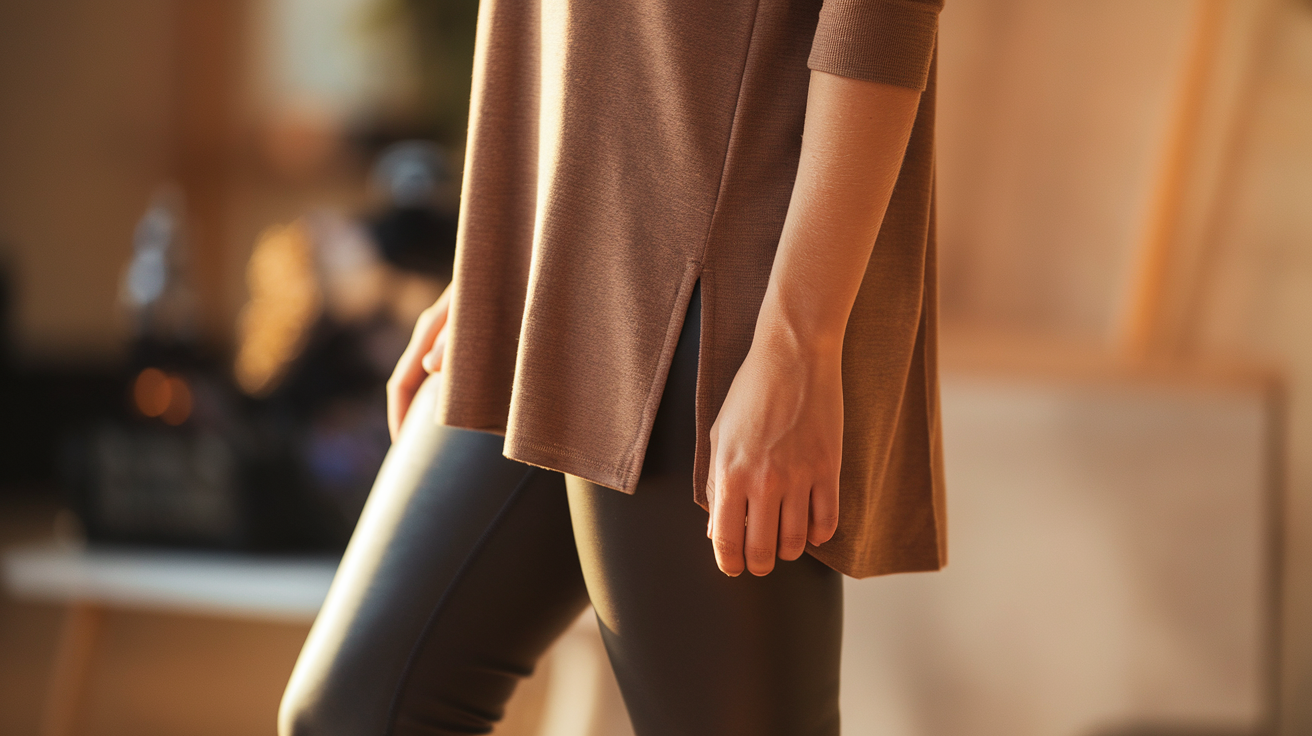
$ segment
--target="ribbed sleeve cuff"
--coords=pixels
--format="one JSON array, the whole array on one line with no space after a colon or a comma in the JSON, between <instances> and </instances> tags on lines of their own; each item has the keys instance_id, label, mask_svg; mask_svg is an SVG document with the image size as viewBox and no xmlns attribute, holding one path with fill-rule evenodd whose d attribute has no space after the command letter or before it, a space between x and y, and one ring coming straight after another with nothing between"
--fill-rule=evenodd
<instances>
[{"instance_id":1,"label":"ribbed sleeve cuff","mask_svg":"<svg viewBox=\"0 0 1312 736\"><path fill-rule=\"evenodd\" d=\"M925 88L936 39L941 0L824 0L808 63L810 69L863 80L879 82L921 90Z\"/></svg>"}]
</instances>

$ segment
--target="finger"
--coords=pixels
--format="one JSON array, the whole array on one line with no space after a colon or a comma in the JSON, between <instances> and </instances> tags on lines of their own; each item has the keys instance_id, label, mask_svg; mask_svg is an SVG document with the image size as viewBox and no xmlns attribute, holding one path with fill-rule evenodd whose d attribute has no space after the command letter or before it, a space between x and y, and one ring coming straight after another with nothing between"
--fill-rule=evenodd
<instances>
[{"instance_id":1,"label":"finger","mask_svg":"<svg viewBox=\"0 0 1312 736\"><path fill-rule=\"evenodd\" d=\"M746 501L745 495L731 486L726 486L722 481L718 484L716 501L711 511L714 518L712 539L718 568L727 575L735 577L741 574L744 569L743 548L745 527Z\"/></svg>"},{"instance_id":2,"label":"finger","mask_svg":"<svg viewBox=\"0 0 1312 736\"><path fill-rule=\"evenodd\" d=\"M714 484L713 479L708 478L706 486L706 493L707 503L710 508L714 509ZM706 536L712 539L713 527L713 521L714 517L713 513L708 512L708 517L706 531Z\"/></svg>"},{"instance_id":3,"label":"finger","mask_svg":"<svg viewBox=\"0 0 1312 736\"><path fill-rule=\"evenodd\" d=\"M445 333L450 311L451 290L447 288L436 302L421 313L413 329L411 337L404 352L416 356L427 356L434 348L436 339Z\"/></svg>"},{"instance_id":4,"label":"finger","mask_svg":"<svg viewBox=\"0 0 1312 736\"><path fill-rule=\"evenodd\" d=\"M444 326L437 334L430 349L424 356L421 362L425 371L430 374L439 372L443 363L448 333Z\"/></svg>"},{"instance_id":5,"label":"finger","mask_svg":"<svg viewBox=\"0 0 1312 736\"><path fill-rule=\"evenodd\" d=\"M822 483L818 483L812 488L809 505L809 515L807 535L810 543L817 546L826 542L836 533L839 517L839 492L837 479Z\"/></svg>"},{"instance_id":6,"label":"finger","mask_svg":"<svg viewBox=\"0 0 1312 736\"><path fill-rule=\"evenodd\" d=\"M398 436L400 429L414 396L427 374L415 355L403 355L387 385L387 400L389 433L394 442Z\"/></svg>"},{"instance_id":7,"label":"finger","mask_svg":"<svg viewBox=\"0 0 1312 736\"><path fill-rule=\"evenodd\" d=\"M416 321L410 341L398 361L392 375L387 382L388 425L391 438L395 441L414 395L428 374L422 363L423 356L432 349L435 338L445 320L447 308L443 301L445 294L442 299L424 311Z\"/></svg>"},{"instance_id":8,"label":"finger","mask_svg":"<svg viewBox=\"0 0 1312 736\"><path fill-rule=\"evenodd\" d=\"M714 516L716 488L715 479L717 466L718 432L719 424L718 419L713 423L709 433L709 471L705 487L705 493L708 512L707 537L713 539L714 525Z\"/></svg>"},{"instance_id":9,"label":"finger","mask_svg":"<svg viewBox=\"0 0 1312 736\"><path fill-rule=\"evenodd\" d=\"M780 507L780 518L778 530L778 558L791 561L798 559L804 551L808 536L808 508L810 492L803 494L790 494L785 497Z\"/></svg>"},{"instance_id":10,"label":"finger","mask_svg":"<svg viewBox=\"0 0 1312 736\"><path fill-rule=\"evenodd\" d=\"M745 555L747 569L755 575L762 576L771 572L774 566L779 528L779 503L776 496L767 495L748 500Z\"/></svg>"}]
</instances>

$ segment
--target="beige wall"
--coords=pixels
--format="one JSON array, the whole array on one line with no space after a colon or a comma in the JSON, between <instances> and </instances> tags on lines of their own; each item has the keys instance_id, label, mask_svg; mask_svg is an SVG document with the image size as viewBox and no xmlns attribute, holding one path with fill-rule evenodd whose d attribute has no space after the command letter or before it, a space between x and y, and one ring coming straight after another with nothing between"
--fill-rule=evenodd
<instances>
[{"instance_id":1,"label":"beige wall","mask_svg":"<svg viewBox=\"0 0 1312 736\"><path fill-rule=\"evenodd\" d=\"M950 322L993 330L1046 335L1115 347L1120 333L1171 135L1197 11L1207 1L1056 3L1034 0L953 0L943 15L939 168L944 313ZM1155 348L1182 356L1218 353L1280 367L1289 379L1285 734L1312 732L1312 579L1312 295L1312 5L1294 0L1230 0L1219 3L1226 17L1206 75L1207 93L1197 112L1170 243Z\"/></svg>"},{"instance_id":2,"label":"beige wall","mask_svg":"<svg viewBox=\"0 0 1312 736\"><path fill-rule=\"evenodd\" d=\"M1188 25L1190 3L1184 0L1053 3L1040 0L957 0L946 5L941 28L939 151L940 239L942 246L942 298L945 316L956 321L1101 338L1108 330L1152 182L1154 154L1167 122L1173 84Z\"/></svg>"},{"instance_id":3,"label":"beige wall","mask_svg":"<svg viewBox=\"0 0 1312 736\"><path fill-rule=\"evenodd\" d=\"M1170 144L1181 137L1180 106L1200 11L1210 4L1220 10L1220 29L1209 49L1202 81L1207 92L1187 117L1193 124L1178 205L1164 321L1178 329L1182 309L1193 310L1197 244L1206 241L1217 199L1232 192L1221 184L1243 106L1251 100L1255 46L1271 13L1272 0L1176 0L1148 3L1125 0L1091 3L1026 0L955 0L945 10L942 27L939 144L940 217L944 314L953 322L1113 342L1121 329L1142 246L1155 212L1154 203L1168 170Z\"/></svg>"},{"instance_id":4,"label":"beige wall","mask_svg":"<svg viewBox=\"0 0 1312 736\"><path fill-rule=\"evenodd\" d=\"M357 163L339 154L292 176L276 173L262 155L272 101L259 94L268 84L267 60L259 52L259 20L266 0L118 0L110 4L93 0L16 0L0 3L0 253L8 260L18 287L16 330L21 357L36 361L105 360L121 353L126 334L115 303L122 267L130 252L133 229L156 187L170 180L180 182L187 197L194 280L200 291L202 329L210 340L225 346L245 296L244 263L257 234L268 225L287 221L314 207L337 206L349 211L360 207L363 180ZM228 27L210 32L215 21Z\"/></svg>"},{"instance_id":5,"label":"beige wall","mask_svg":"<svg viewBox=\"0 0 1312 736\"><path fill-rule=\"evenodd\" d=\"M17 330L23 352L29 355L105 355L118 349L121 330L113 308L120 268L130 248L133 227L151 192L165 178L169 127L170 55L170 0L118 0L110 4L93 0L14 0L0 4L0 240L17 278Z\"/></svg>"}]
</instances>

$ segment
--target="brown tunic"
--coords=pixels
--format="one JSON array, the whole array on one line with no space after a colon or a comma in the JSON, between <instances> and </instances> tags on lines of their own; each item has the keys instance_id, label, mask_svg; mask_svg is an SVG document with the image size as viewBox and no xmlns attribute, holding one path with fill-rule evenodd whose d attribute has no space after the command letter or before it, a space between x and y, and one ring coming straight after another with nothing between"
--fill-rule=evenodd
<instances>
[{"instance_id":1,"label":"brown tunic","mask_svg":"<svg viewBox=\"0 0 1312 736\"><path fill-rule=\"evenodd\" d=\"M925 90L906 157L847 328L843 359L844 421L840 524L833 540L807 551L834 568L857 577L942 567L946 558L936 362L933 139L934 63L939 0L824 0L690 0L483 0L478 25L473 91L448 343L438 417L444 424L505 434L505 456L633 493L692 287L701 279L703 304L697 404L697 450L694 499L703 506L711 424L749 347L787 210L799 156L810 69Z\"/></svg>"}]
</instances>

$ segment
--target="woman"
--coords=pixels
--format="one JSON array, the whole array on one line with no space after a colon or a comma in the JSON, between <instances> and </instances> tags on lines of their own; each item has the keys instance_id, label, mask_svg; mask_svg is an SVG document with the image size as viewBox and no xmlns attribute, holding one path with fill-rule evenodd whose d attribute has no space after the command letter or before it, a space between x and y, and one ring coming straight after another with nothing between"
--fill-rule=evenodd
<instances>
[{"instance_id":1,"label":"woman","mask_svg":"<svg viewBox=\"0 0 1312 736\"><path fill-rule=\"evenodd\" d=\"M624 0L620 2L483 0L481 11L454 285L422 317L388 387L395 442L284 697L279 727L290 734L479 734L491 730L516 682L590 601L637 734L837 734L842 577L940 568L945 560L936 376L933 223L933 84L938 1L910 0Z\"/></svg>"}]
</instances>

